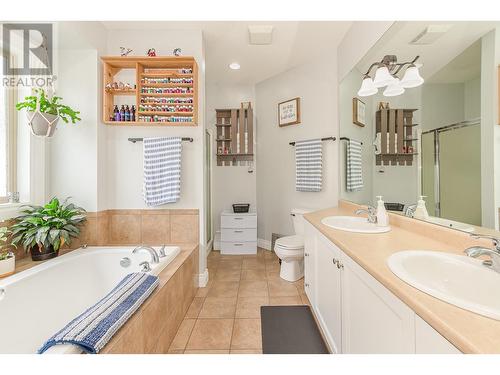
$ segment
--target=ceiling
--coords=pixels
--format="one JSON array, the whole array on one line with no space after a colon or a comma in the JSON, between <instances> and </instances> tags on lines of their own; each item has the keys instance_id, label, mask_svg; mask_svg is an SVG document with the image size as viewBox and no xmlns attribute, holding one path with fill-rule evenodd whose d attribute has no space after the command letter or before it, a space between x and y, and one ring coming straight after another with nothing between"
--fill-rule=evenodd
<instances>
[{"instance_id":1,"label":"ceiling","mask_svg":"<svg viewBox=\"0 0 500 375\"><path fill-rule=\"evenodd\" d=\"M268 78L302 64L320 58L334 58L338 45L351 25L351 22L343 21L221 21L188 22L174 21L176 22L103 22L104 26L109 29L201 29L204 35L206 56L205 60L207 84L215 83L238 84L255 84ZM274 26L272 45L249 45L248 25L270 25ZM234 71L229 69L228 65L236 60L241 66L240 70Z\"/></svg>"},{"instance_id":2,"label":"ceiling","mask_svg":"<svg viewBox=\"0 0 500 375\"><path fill-rule=\"evenodd\" d=\"M477 67L472 66L480 53L480 44L475 42L494 27L500 26L500 22L456 21L402 21L394 24L357 65L357 69L364 73L372 62L380 61L385 54L396 54L399 62L412 60L417 55L421 56L418 61L423 64L420 70L422 77L433 82L453 82L453 80L461 80L476 73ZM429 25L451 25L450 29L441 37L429 45L413 45L408 43L412 40ZM438 74L453 59L450 69ZM467 52L463 52L473 44L474 48ZM452 77L455 73L458 77ZM457 61L453 60L459 56Z\"/></svg>"}]
</instances>

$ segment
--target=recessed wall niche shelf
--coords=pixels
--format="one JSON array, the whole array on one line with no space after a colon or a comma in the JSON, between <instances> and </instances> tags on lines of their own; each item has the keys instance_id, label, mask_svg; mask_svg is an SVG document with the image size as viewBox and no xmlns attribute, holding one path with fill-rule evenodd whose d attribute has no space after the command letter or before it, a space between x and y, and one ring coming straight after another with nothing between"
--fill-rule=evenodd
<instances>
[{"instance_id":1,"label":"recessed wall niche shelf","mask_svg":"<svg viewBox=\"0 0 500 375\"><path fill-rule=\"evenodd\" d=\"M412 143L418 139L413 137L413 127L417 125L413 123L413 113L418 109L381 109L376 112L376 134L380 133L381 145L381 153L376 156L376 165L404 165L411 166L413 162L413 157L418 154L416 148Z\"/></svg>"},{"instance_id":2,"label":"recessed wall niche shelf","mask_svg":"<svg viewBox=\"0 0 500 375\"><path fill-rule=\"evenodd\" d=\"M198 118L198 67L194 58L187 56L159 56L155 57L139 56L107 56L101 58L103 66L103 121L106 125L123 126L196 126ZM136 106L135 121L112 121L114 106L124 104ZM128 81L131 85L135 85L136 89L110 89L105 87L120 80L115 77L124 70L130 70L133 75L132 82Z\"/></svg>"},{"instance_id":3,"label":"recessed wall niche shelf","mask_svg":"<svg viewBox=\"0 0 500 375\"><path fill-rule=\"evenodd\" d=\"M216 109L216 146L217 166L233 166L240 165L242 162L253 161L253 110L250 103L246 109L244 106L236 109Z\"/></svg>"}]
</instances>

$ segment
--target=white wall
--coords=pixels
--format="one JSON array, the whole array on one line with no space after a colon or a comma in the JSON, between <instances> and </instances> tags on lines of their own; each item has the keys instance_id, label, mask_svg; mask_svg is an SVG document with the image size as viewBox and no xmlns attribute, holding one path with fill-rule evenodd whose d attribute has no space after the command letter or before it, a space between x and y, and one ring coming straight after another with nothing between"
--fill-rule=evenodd
<instances>
[{"instance_id":1,"label":"white wall","mask_svg":"<svg viewBox=\"0 0 500 375\"><path fill-rule=\"evenodd\" d=\"M255 141L256 132L255 128L256 118L255 89L253 85L233 84L213 84L207 85L206 96L206 111L207 127L212 135L212 220L214 233L220 229L220 213L226 209L232 209L232 203L249 203L252 210L257 210L256 176L258 172L254 162L253 173L248 173L248 166L217 166L216 153L216 127L215 129L216 118L215 109L235 108L239 108L242 102L251 101L254 112L254 151L256 146Z\"/></svg>"},{"instance_id":2,"label":"white wall","mask_svg":"<svg viewBox=\"0 0 500 375\"><path fill-rule=\"evenodd\" d=\"M256 84L257 114L257 169L258 235L260 239L270 240L272 232L286 234L294 233L289 211L295 207L301 207L317 209L338 205L338 174L339 154L338 141L328 141L323 143L323 190L319 192L296 192L295 187L295 159L294 148L287 143L292 141L303 140L332 136L338 137L338 94L336 61L326 61L300 66ZM277 122L277 103L295 97L301 97L301 124L279 128Z\"/></svg>"}]
</instances>

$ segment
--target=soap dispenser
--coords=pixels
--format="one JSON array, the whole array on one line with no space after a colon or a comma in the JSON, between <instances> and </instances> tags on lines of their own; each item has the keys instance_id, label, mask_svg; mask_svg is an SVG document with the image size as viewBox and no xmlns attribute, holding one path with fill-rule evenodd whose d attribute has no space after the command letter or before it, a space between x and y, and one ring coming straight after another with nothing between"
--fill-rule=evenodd
<instances>
[{"instance_id":1,"label":"soap dispenser","mask_svg":"<svg viewBox=\"0 0 500 375\"><path fill-rule=\"evenodd\" d=\"M426 196L420 196L420 198L417 203L417 206L414 212L413 216L415 219L426 220L430 217L426 208L426 204L424 198L426 198Z\"/></svg>"},{"instance_id":2,"label":"soap dispenser","mask_svg":"<svg viewBox=\"0 0 500 375\"><path fill-rule=\"evenodd\" d=\"M389 226L389 219L388 214L385 207L384 201L382 200L382 196L377 196L378 199L377 204L376 216L377 218L377 226L381 227L385 227Z\"/></svg>"}]
</instances>

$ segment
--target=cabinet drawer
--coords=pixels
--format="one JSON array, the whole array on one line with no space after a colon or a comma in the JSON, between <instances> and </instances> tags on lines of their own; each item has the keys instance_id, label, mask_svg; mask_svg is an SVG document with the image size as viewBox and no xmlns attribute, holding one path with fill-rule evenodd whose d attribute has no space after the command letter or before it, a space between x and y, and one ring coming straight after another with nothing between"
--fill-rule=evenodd
<instances>
[{"instance_id":1,"label":"cabinet drawer","mask_svg":"<svg viewBox=\"0 0 500 375\"><path fill-rule=\"evenodd\" d=\"M221 231L221 241L226 242L255 242L257 238L257 228L252 229L236 228L228 229L230 228L222 228Z\"/></svg>"},{"instance_id":2,"label":"cabinet drawer","mask_svg":"<svg viewBox=\"0 0 500 375\"><path fill-rule=\"evenodd\" d=\"M257 254L257 242L221 242L221 254Z\"/></svg>"},{"instance_id":3,"label":"cabinet drawer","mask_svg":"<svg viewBox=\"0 0 500 375\"><path fill-rule=\"evenodd\" d=\"M221 228L257 228L257 218L255 215L247 216L228 215L226 216L222 215L221 218Z\"/></svg>"}]
</instances>

